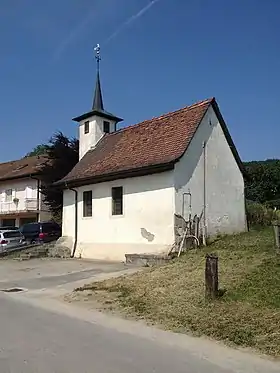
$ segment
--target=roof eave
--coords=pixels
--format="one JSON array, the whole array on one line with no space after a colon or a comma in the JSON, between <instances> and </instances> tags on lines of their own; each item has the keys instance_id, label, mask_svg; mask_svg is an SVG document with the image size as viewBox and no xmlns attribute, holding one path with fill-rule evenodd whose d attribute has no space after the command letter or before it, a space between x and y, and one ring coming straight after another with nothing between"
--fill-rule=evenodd
<instances>
[{"instance_id":1,"label":"roof eave","mask_svg":"<svg viewBox=\"0 0 280 373\"><path fill-rule=\"evenodd\" d=\"M59 181L54 183L55 186L60 186L64 189L67 189L67 187L78 187L91 184L95 184L103 182L111 181L119 179L123 179L132 177L143 176L151 174L159 173L167 171L174 169L174 165L178 160L172 160L172 161L160 164L143 167L121 171L114 172L97 176L90 177L77 179L63 180L63 179Z\"/></svg>"},{"instance_id":2,"label":"roof eave","mask_svg":"<svg viewBox=\"0 0 280 373\"><path fill-rule=\"evenodd\" d=\"M235 159L238 166L244 178L245 176L246 178L246 172L242 161L235 146L233 141L226 124L221 113L217 103L215 99L214 99L211 104L221 126L229 146Z\"/></svg>"},{"instance_id":3,"label":"roof eave","mask_svg":"<svg viewBox=\"0 0 280 373\"><path fill-rule=\"evenodd\" d=\"M2 182L6 181L19 179L30 178L33 176L36 176L41 174L41 172L39 171L37 172L33 172L18 176L12 176L0 178L0 182Z\"/></svg>"},{"instance_id":4,"label":"roof eave","mask_svg":"<svg viewBox=\"0 0 280 373\"><path fill-rule=\"evenodd\" d=\"M214 96L211 100L210 99L208 105L205 109L205 111L203 115L198 123L196 128L192 135L192 136L188 144L185 148L184 150L179 157L176 158L175 162L179 162L182 157L183 157L192 141L195 136L196 133L207 112L213 101L215 101L215 100Z\"/></svg>"},{"instance_id":5,"label":"roof eave","mask_svg":"<svg viewBox=\"0 0 280 373\"><path fill-rule=\"evenodd\" d=\"M245 180L248 176L242 161L236 148L233 141L226 124L216 101L215 97L213 97L209 102L209 104L205 111L203 116L200 121L195 132L194 133L190 142L188 143L190 144L195 135L196 132L199 126L203 120L210 106L212 106L215 113L222 128L225 137L234 157L237 164ZM186 151L188 147L182 153L176 160L176 162L180 160L182 158Z\"/></svg>"},{"instance_id":6,"label":"roof eave","mask_svg":"<svg viewBox=\"0 0 280 373\"><path fill-rule=\"evenodd\" d=\"M72 119L73 121L77 122L81 122L81 121L89 118L95 115L108 119L115 121L117 123L123 121L123 119L119 117L113 115L109 113L100 111L98 110L92 110L90 111Z\"/></svg>"}]
</instances>

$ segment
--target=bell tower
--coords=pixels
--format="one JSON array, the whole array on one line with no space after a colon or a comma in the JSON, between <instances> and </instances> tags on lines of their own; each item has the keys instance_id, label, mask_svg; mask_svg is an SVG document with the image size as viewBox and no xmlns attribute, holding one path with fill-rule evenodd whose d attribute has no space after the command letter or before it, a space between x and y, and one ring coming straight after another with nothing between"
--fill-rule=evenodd
<instances>
[{"instance_id":1,"label":"bell tower","mask_svg":"<svg viewBox=\"0 0 280 373\"><path fill-rule=\"evenodd\" d=\"M97 66L96 83L92 107L91 111L85 113L72 119L79 123L79 160L91 149L93 149L101 138L107 133L111 133L116 131L116 127L117 123L124 120L104 110L104 106L103 102L100 78L100 63L101 59L100 54L100 47L98 43L94 49Z\"/></svg>"}]
</instances>

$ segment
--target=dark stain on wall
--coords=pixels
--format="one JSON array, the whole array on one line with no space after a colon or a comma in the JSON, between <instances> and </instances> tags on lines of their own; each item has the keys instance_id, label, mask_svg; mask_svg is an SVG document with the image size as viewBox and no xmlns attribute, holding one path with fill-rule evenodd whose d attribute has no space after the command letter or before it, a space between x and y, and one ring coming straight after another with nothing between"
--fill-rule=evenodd
<instances>
[{"instance_id":1,"label":"dark stain on wall","mask_svg":"<svg viewBox=\"0 0 280 373\"><path fill-rule=\"evenodd\" d=\"M144 237L148 242L152 242L154 240L155 236L155 235L148 231L144 228L141 228L141 233L142 237Z\"/></svg>"}]
</instances>

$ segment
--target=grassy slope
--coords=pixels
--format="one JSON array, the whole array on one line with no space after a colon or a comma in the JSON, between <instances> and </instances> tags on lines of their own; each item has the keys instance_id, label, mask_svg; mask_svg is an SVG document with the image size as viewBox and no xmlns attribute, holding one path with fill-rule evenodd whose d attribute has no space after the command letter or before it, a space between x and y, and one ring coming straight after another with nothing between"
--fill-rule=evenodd
<instances>
[{"instance_id":1,"label":"grassy slope","mask_svg":"<svg viewBox=\"0 0 280 373\"><path fill-rule=\"evenodd\" d=\"M130 315L139 316L172 330L182 332L191 332L196 335L205 335L239 345L253 347L270 354L280 356L280 255L276 255L273 245L273 238L271 229L267 229L223 238L204 249L189 252L178 260L161 267L150 268L134 275L92 284L86 288L94 291L92 295L104 302L105 306L112 302L111 307L120 308ZM216 252L219 256L220 288L226 290L225 294L216 301L209 303L204 300L204 276L205 252Z\"/></svg>"}]
</instances>

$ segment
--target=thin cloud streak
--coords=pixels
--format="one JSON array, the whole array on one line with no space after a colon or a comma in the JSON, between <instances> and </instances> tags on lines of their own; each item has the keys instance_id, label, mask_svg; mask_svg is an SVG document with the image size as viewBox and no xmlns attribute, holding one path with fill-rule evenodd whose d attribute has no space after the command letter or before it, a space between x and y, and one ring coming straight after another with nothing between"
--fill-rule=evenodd
<instances>
[{"instance_id":1,"label":"thin cloud streak","mask_svg":"<svg viewBox=\"0 0 280 373\"><path fill-rule=\"evenodd\" d=\"M150 8L160 1L161 0L153 0L149 3L134 15L133 15L116 29L102 44L102 45L106 45L107 44L111 41L121 32L127 27L134 22L139 18L145 14Z\"/></svg>"},{"instance_id":2,"label":"thin cloud streak","mask_svg":"<svg viewBox=\"0 0 280 373\"><path fill-rule=\"evenodd\" d=\"M53 54L52 60L55 61L59 60L59 59L64 52L71 44L83 31L87 26L87 25L93 21L94 17L96 14L96 9L92 9L82 22L77 25L77 27L72 30L67 37L61 43L56 49Z\"/></svg>"},{"instance_id":3,"label":"thin cloud streak","mask_svg":"<svg viewBox=\"0 0 280 373\"><path fill-rule=\"evenodd\" d=\"M58 46L54 51L52 57L52 61L55 62L59 60L63 54L68 48L79 36L94 19L97 14L97 10L95 6L88 14L82 22L78 24ZM105 45L112 41L115 37L131 24L146 13L150 8L161 0L152 0L145 6L135 14L133 15L116 29L101 45Z\"/></svg>"}]
</instances>

